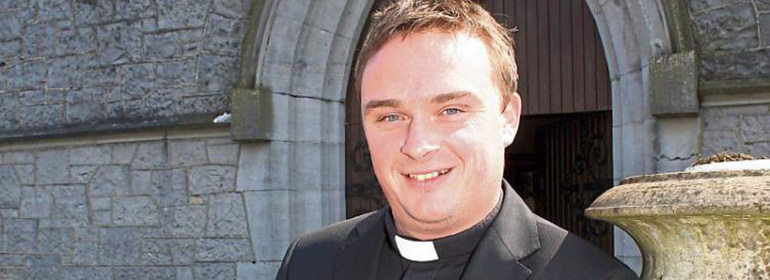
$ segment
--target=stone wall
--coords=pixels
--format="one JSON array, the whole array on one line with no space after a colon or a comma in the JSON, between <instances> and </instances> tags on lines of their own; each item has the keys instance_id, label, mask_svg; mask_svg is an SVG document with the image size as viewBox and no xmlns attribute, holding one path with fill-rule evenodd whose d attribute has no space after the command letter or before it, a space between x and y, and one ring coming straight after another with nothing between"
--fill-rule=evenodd
<instances>
[{"instance_id":1,"label":"stone wall","mask_svg":"<svg viewBox=\"0 0 770 280\"><path fill-rule=\"evenodd\" d=\"M234 85L239 69L239 56L249 5L247 0L50 0L0 1L0 138L10 138L61 134L210 122L213 117L229 108L229 90Z\"/></svg>"},{"instance_id":2,"label":"stone wall","mask_svg":"<svg viewBox=\"0 0 770 280\"><path fill-rule=\"evenodd\" d=\"M703 132L702 153L705 155L710 155L720 151L730 151L747 153L756 156L770 156L770 104L760 104L762 105L738 106L707 108L703 108L701 116L703 123L702 134Z\"/></svg>"},{"instance_id":3,"label":"stone wall","mask_svg":"<svg viewBox=\"0 0 770 280\"><path fill-rule=\"evenodd\" d=\"M3 150L0 154L0 222L2 233L0 237L0 279L225 279L236 279L236 269L249 269L255 260L249 232L244 195L236 189L240 145L230 141L228 137L181 137L177 139L122 141L106 144L88 145L68 144ZM257 275L249 273L237 279L256 279Z\"/></svg>"},{"instance_id":4,"label":"stone wall","mask_svg":"<svg viewBox=\"0 0 770 280\"><path fill-rule=\"evenodd\" d=\"M689 0L693 29L698 49L702 57L701 73L703 80L724 80L766 78L770 73L770 1L764 0Z\"/></svg>"}]
</instances>

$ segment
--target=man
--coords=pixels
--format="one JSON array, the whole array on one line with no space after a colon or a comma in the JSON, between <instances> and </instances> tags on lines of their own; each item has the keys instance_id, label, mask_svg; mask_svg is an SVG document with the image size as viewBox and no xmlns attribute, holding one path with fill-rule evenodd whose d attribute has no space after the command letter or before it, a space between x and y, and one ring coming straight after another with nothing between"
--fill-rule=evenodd
<instances>
[{"instance_id":1,"label":"man","mask_svg":"<svg viewBox=\"0 0 770 280\"><path fill-rule=\"evenodd\" d=\"M518 128L521 100L516 92L517 78L511 39L506 29L499 25L482 7L468 0L401 0L390 4L373 16L371 27L360 52L355 77L362 101L363 122L375 172L390 207L339 223L293 240L276 279L607 279L636 279L636 275L621 263L584 241L533 214L503 178L504 149L512 143Z\"/></svg>"}]
</instances>

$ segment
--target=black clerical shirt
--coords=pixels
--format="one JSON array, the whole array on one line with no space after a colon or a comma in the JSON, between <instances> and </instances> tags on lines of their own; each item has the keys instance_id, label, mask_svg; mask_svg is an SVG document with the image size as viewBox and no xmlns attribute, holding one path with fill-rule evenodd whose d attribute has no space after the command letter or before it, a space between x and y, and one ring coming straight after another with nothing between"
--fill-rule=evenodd
<instances>
[{"instance_id":1,"label":"black clerical shirt","mask_svg":"<svg viewBox=\"0 0 770 280\"><path fill-rule=\"evenodd\" d=\"M502 195L492 212L482 221L470 228L457 234L432 241L438 256L438 260L422 262L418 261L411 261L401 256L395 241L396 229L390 211L385 218L385 230L388 237L386 244L380 254L380 263L377 275L377 280L393 280L397 279L404 280L429 280L433 279L448 280L460 279L477 245L488 229L499 212L503 200ZM404 239L409 237L400 236Z\"/></svg>"}]
</instances>

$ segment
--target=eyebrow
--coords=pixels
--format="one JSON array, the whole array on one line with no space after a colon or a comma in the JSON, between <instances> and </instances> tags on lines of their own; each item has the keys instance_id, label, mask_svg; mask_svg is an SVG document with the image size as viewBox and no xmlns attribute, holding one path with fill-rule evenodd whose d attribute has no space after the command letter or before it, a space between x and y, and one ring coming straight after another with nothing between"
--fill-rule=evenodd
<instances>
[{"instance_id":1,"label":"eyebrow","mask_svg":"<svg viewBox=\"0 0 770 280\"><path fill-rule=\"evenodd\" d=\"M452 92L448 93L440 94L432 98L431 102L437 104L439 104L447 102L453 100L462 98L470 95L472 93L465 91L461 91L457 92Z\"/></svg>"},{"instance_id":2,"label":"eyebrow","mask_svg":"<svg viewBox=\"0 0 770 280\"><path fill-rule=\"evenodd\" d=\"M385 107L398 108L403 107L403 103L401 101L394 99L386 99L384 100L374 100L367 102L364 108L364 112L366 113L375 109ZM462 98L471 95L471 93L466 91L460 91L456 92L445 93L432 97L431 102L435 104L439 104L447 102L453 100Z\"/></svg>"}]
</instances>

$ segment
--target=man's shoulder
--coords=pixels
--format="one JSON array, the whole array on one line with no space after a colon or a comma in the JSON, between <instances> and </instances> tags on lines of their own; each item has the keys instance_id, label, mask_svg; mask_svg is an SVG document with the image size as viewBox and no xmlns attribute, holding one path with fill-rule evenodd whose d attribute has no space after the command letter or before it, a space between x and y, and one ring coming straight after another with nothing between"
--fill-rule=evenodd
<instances>
[{"instance_id":1,"label":"man's shoulder","mask_svg":"<svg viewBox=\"0 0 770 280\"><path fill-rule=\"evenodd\" d=\"M378 216L382 210L378 210L360 215L355 217L332 224L313 232L301 236L296 239L298 249L319 249L324 248L331 249L335 249L343 245L357 227L364 226L377 220Z\"/></svg>"},{"instance_id":2,"label":"man's shoulder","mask_svg":"<svg viewBox=\"0 0 770 280\"><path fill-rule=\"evenodd\" d=\"M301 236L296 238L293 243L294 251L295 256L300 255L315 257L316 256L322 256L329 258L336 255L344 246L346 242L352 238L356 237L360 230L367 230L379 224L382 216L385 210L381 209L379 210L367 213L342 221L335 223L313 232Z\"/></svg>"},{"instance_id":3,"label":"man's shoulder","mask_svg":"<svg viewBox=\"0 0 770 280\"><path fill-rule=\"evenodd\" d=\"M295 238L287 251L276 279L330 279L332 275L336 260L346 243L354 234L358 234L357 229L364 229L373 226L378 222L383 210L379 210L361 215L353 218L332 224L321 229Z\"/></svg>"},{"instance_id":4,"label":"man's shoulder","mask_svg":"<svg viewBox=\"0 0 770 280\"><path fill-rule=\"evenodd\" d=\"M590 275L590 279L638 279L634 272L621 262L614 257L606 253L587 241L539 217L537 221L541 244L541 252L547 260L541 268L543 275L540 279L573 279L562 275L554 275L554 273L559 274L568 270L571 278L580 275Z\"/></svg>"}]
</instances>

